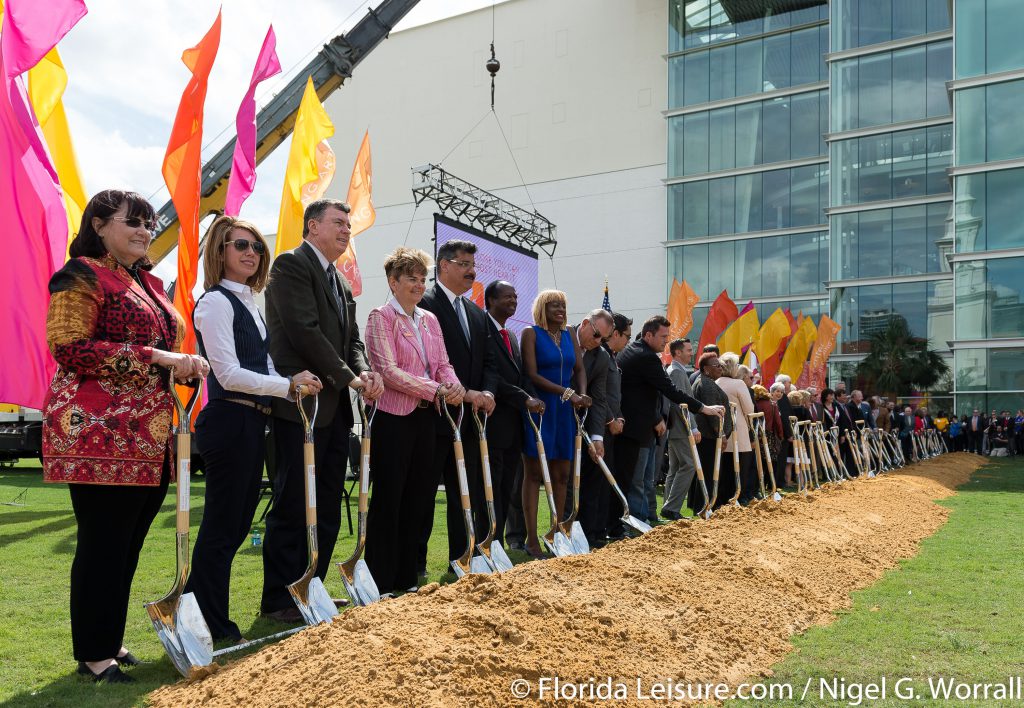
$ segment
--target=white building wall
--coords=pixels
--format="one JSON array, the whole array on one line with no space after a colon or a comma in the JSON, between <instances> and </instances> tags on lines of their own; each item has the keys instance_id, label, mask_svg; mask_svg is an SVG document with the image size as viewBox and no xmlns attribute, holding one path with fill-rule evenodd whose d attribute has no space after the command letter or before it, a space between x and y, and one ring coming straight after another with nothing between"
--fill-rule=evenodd
<instances>
[{"instance_id":1,"label":"white building wall","mask_svg":"<svg viewBox=\"0 0 1024 708\"><path fill-rule=\"evenodd\" d=\"M497 77L495 116L490 115L490 81L483 64L489 55L492 16L489 8L393 34L359 65L353 78L325 102L337 130L331 141L338 158L337 176L327 196L345 198L351 166L365 130L371 131L377 223L355 240L364 279L360 316L385 300L388 293L381 266L384 255L402 242L431 251L433 202L424 202L413 216L410 167L438 163L457 176L526 208L533 206L558 226L558 247L552 263L540 253L540 286L566 290L573 318L600 304L605 273L609 276L612 307L638 319L664 311L666 297L665 238L665 188L666 124L661 112L666 106L667 69L663 56L667 26L667 4L662 0L511 0L495 7L496 54L503 65ZM511 155L496 119L511 145ZM516 165L529 188L524 190Z\"/></svg>"}]
</instances>

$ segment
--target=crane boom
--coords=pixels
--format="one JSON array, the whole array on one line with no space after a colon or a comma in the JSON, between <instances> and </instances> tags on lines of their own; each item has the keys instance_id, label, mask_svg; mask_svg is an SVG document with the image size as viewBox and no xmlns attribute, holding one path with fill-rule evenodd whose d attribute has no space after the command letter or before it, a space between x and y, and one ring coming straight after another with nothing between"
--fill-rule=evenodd
<instances>
[{"instance_id":1,"label":"crane boom","mask_svg":"<svg viewBox=\"0 0 1024 708\"><path fill-rule=\"evenodd\" d=\"M307 77L311 77L318 96L322 101L342 85L356 67L390 32L395 26L420 0L384 0L376 8L368 9L367 13L347 34L335 36L258 114L256 159L257 165L287 138L293 129ZM236 139L231 139L202 168L200 212L201 217L224 208L228 183ZM149 250L150 259L158 263L175 247L178 237L178 217L173 204L169 199L159 211L157 231Z\"/></svg>"}]
</instances>

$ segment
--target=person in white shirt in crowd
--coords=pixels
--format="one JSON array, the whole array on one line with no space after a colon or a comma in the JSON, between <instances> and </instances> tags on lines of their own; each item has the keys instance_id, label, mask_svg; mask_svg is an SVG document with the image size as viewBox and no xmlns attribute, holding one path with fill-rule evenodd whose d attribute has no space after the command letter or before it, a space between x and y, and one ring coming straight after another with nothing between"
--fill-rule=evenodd
<instances>
[{"instance_id":1,"label":"person in white shirt in crowd","mask_svg":"<svg viewBox=\"0 0 1024 708\"><path fill-rule=\"evenodd\" d=\"M204 264L206 292L197 301L193 317L200 352L210 362L211 372L207 380L208 402L196 420L196 442L205 467L205 510L194 547L191 576L186 590L194 593L214 640L242 641L241 631L229 615L229 590L231 567L234 555L249 533L257 505L265 461L265 434L272 397L293 397L299 384L316 394L321 388L321 380L306 370L288 379L278 374L268 353L266 325L253 297L268 281L270 255L265 239L254 224L229 216L217 217L207 233Z\"/></svg>"}]
</instances>

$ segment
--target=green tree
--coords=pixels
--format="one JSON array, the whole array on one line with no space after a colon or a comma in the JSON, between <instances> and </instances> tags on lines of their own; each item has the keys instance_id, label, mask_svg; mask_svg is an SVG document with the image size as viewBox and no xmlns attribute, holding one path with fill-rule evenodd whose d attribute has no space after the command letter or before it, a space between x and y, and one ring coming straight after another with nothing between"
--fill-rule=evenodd
<instances>
[{"instance_id":1,"label":"green tree","mask_svg":"<svg viewBox=\"0 0 1024 708\"><path fill-rule=\"evenodd\" d=\"M909 394L912 389L928 390L950 374L950 369L944 358L937 352L928 348L927 338L914 336L903 316L891 315L884 328L870 336L870 353L857 365L857 375L865 381L866 387L894 399L899 395Z\"/></svg>"}]
</instances>

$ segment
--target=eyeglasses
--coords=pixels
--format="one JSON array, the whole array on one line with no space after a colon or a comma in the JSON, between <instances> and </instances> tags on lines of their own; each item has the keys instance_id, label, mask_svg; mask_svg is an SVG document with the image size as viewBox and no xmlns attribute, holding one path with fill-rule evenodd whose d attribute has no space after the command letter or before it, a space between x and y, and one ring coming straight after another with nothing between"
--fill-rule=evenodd
<instances>
[{"instance_id":1,"label":"eyeglasses","mask_svg":"<svg viewBox=\"0 0 1024 708\"><path fill-rule=\"evenodd\" d=\"M157 223L155 221L145 220L139 217L118 217L110 217L114 220L122 222L128 227L134 229L142 227L152 234L154 233L157 227Z\"/></svg>"},{"instance_id":2,"label":"eyeglasses","mask_svg":"<svg viewBox=\"0 0 1024 708\"><path fill-rule=\"evenodd\" d=\"M446 260L450 262L455 264L464 269L475 267L475 261L451 259L451 258Z\"/></svg>"},{"instance_id":3,"label":"eyeglasses","mask_svg":"<svg viewBox=\"0 0 1024 708\"><path fill-rule=\"evenodd\" d=\"M598 340L602 343L606 343L610 337L603 337L600 332L594 323L590 321L590 325L592 329L593 335Z\"/></svg>"},{"instance_id":4,"label":"eyeglasses","mask_svg":"<svg viewBox=\"0 0 1024 708\"><path fill-rule=\"evenodd\" d=\"M265 245L260 241L244 239L233 239L235 240L225 241L225 245L229 244L233 244L236 251L244 253L251 248L258 255L263 255L266 249Z\"/></svg>"}]
</instances>

